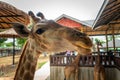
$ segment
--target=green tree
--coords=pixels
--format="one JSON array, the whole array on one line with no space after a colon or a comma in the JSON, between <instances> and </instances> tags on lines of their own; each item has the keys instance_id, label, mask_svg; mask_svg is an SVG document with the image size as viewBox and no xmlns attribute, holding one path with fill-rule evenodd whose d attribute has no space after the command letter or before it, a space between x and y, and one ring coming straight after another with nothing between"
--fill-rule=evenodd
<instances>
[{"instance_id":1,"label":"green tree","mask_svg":"<svg viewBox=\"0 0 120 80\"><path fill-rule=\"evenodd\" d=\"M106 42L102 40L100 40L97 38L95 38L95 44L103 46L101 45L104 43Z\"/></svg>"},{"instance_id":2,"label":"green tree","mask_svg":"<svg viewBox=\"0 0 120 80\"><path fill-rule=\"evenodd\" d=\"M113 40L113 36L111 35L108 36L108 41L112 41ZM120 39L120 35L114 35L115 39Z\"/></svg>"},{"instance_id":3,"label":"green tree","mask_svg":"<svg viewBox=\"0 0 120 80\"><path fill-rule=\"evenodd\" d=\"M3 45L6 40L7 42L7 38L0 38L0 46L2 46L2 43Z\"/></svg>"},{"instance_id":4,"label":"green tree","mask_svg":"<svg viewBox=\"0 0 120 80\"><path fill-rule=\"evenodd\" d=\"M26 38L17 38L16 41L17 47L20 47L21 48L24 44L26 40Z\"/></svg>"},{"instance_id":5,"label":"green tree","mask_svg":"<svg viewBox=\"0 0 120 80\"><path fill-rule=\"evenodd\" d=\"M13 42L10 42L5 44L7 48L8 47L12 47L13 46Z\"/></svg>"},{"instance_id":6,"label":"green tree","mask_svg":"<svg viewBox=\"0 0 120 80\"><path fill-rule=\"evenodd\" d=\"M97 38L95 38L95 42L98 46L100 44L100 40Z\"/></svg>"},{"instance_id":7,"label":"green tree","mask_svg":"<svg viewBox=\"0 0 120 80\"><path fill-rule=\"evenodd\" d=\"M108 37L108 41L112 41L113 38L110 34Z\"/></svg>"}]
</instances>

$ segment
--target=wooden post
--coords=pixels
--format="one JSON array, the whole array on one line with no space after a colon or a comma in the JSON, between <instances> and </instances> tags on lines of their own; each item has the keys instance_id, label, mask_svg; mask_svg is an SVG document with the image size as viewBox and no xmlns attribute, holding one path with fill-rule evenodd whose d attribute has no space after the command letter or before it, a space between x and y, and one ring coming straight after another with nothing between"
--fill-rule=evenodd
<instances>
[{"instance_id":1,"label":"wooden post","mask_svg":"<svg viewBox=\"0 0 120 80\"><path fill-rule=\"evenodd\" d=\"M115 52L115 42L114 31L114 27L112 27L112 32L113 42L114 54Z\"/></svg>"},{"instance_id":2,"label":"wooden post","mask_svg":"<svg viewBox=\"0 0 120 80\"><path fill-rule=\"evenodd\" d=\"M107 50L106 50L108 53L108 42L107 31L105 31L106 41L106 45L107 49L106 47Z\"/></svg>"},{"instance_id":3,"label":"wooden post","mask_svg":"<svg viewBox=\"0 0 120 80\"><path fill-rule=\"evenodd\" d=\"M13 63L12 63L14 66L15 62L15 36L13 36Z\"/></svg>"}]
</instances>

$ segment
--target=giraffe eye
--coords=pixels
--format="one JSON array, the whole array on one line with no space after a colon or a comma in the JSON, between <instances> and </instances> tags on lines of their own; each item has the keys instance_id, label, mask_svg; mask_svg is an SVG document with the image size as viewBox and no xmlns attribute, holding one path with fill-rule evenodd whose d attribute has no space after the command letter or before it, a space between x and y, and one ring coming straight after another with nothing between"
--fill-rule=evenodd
<instances>
[{"instance_id":1,"label":"giraffe eye","mask_svg":"<svg viewBox=\"0 0 120 80\"><path fill-rule=\"evenodd\" d=\"M39 29L35 32L38 34L42 34L45 30L41 29Z\"/></svg>"}]
</instances>

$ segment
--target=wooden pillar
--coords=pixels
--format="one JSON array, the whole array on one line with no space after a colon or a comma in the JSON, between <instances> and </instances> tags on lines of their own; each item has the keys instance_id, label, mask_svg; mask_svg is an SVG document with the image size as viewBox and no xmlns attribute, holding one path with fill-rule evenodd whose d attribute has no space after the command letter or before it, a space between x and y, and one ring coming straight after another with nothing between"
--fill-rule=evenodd
<instances>
[{"instance_id":1,"label":"wooden pillar","mask_svg":"<svg viewBox=\"0 0 120 80\"><path fill-rule=\"evenodd\" d=\"M112 25L112 34L113 42L114 54L115 52L115 40L114 31L114 27Z\"/></svg>"},{"instance_id":2,"label":"wooden pillar","mask_svg":"<svg viewBox=\"0 0 120 80\"><path fill-rule=\"evenodd\" d=\"M106 43L106 50L108 53L108 42L107 31L105 31Z\"/></svg>"},{"instance_id":3,"label":"wooden pillar","mask_svg":"<svg viewBox=\"0 0 120 80\"><path fill-rule=\"evenodd\" d=\"M15 62L15 36L13 36L13 63L12 63L14 66Z\"/></svg>"}]
</instances>

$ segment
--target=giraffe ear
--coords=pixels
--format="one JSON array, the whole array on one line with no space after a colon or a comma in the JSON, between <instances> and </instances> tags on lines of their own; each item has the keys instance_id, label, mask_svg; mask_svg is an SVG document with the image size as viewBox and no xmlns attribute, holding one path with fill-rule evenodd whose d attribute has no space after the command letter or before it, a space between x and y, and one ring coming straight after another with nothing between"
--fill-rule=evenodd
<instances>
[{"instance_id":1,"label":"giraffe ear","mask_svg":"<svg viewBox=\"0 0 120 80\"><path fill-rule=\"evenodd\" d=\"M26 27L27 26L22 25L24 24L18 23L12 23L13 25L13 27L17 34L21 36L22 37L28 37L28 36L30 32Z\"/></svg>"}]
</instances>

